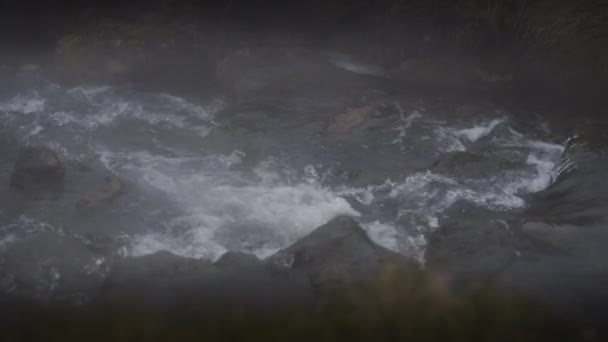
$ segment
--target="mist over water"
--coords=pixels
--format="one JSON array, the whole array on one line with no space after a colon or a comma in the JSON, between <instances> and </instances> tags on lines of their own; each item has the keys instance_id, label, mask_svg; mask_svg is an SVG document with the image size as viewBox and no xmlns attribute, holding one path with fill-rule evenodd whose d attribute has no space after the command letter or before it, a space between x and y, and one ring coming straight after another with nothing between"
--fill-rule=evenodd
<instances>
[{"instance_id":1,"label":"mist over water","mask_svg":"<svg viewBox=\"0 0 608 342\"><path fill-rule=\"evenodd\" d=\"M440 227L446 209L463 202L488 210L488 220L501 219L527 206L527 196L550 186L563 148L561 137L552 136L551 123L540 117L523 121L515 114L489 103L441 103L430 97L422 100L406 93L392 94L380 89L371 90L384 93L381 99L368 102L372 107L362 123L351 127L345 137L334 128L345 108L328 102L305 102L298 96L280 98L280 106L245 108L235 117L230 111L230 100L224 97L189 99L174 94L107 85L65 86L48 79L43 68L27 66L12 70L14 88L0 94L3 139L10 141L2 149L1 176L6 188L18 146L46 146L58 153L67 165L67 186L62 195L28 200L7 189L2 196L0 251L3 260L12 260L31 242L33 246L48 238L48 252L27 265L4 263L2 289L6 293L19 292L20 267L31 267L36 290L51 295L61 287L64 272L104 275L109 258L138 257L164 251L187 257L215 260L228 251L248 252L264 258L292 244L338 215L355 216L375 243L424 263L424 253L430 235ZM103 181L109 177L117 177L125 190L114 200L106 202L90 214L80 212L77 202L103 191ZM449 161L468 152L482 157L471 166ZM66 266L65 248L76 248L76 259ZM334 113L313 113L320 107L335 108ZM268 115L281 117L279 123L268 122ZM308 118L300 113L307 111L312 113Z\"/></svg>"}]
</instances>

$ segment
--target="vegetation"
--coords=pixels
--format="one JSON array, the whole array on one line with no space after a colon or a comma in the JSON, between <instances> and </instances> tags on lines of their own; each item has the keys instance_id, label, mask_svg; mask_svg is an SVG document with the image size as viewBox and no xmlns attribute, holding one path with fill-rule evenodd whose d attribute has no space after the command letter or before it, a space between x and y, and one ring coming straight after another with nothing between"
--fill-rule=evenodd
<instances>
[{"instance_id":1,"label":"vegetation","mask_svg":"<svg viewBox=\"0 0 608 342\"><path fill-rule=\"evenodd\" d=\"M515 296L501 294L487 287L459 295L449 291L440 279L423 272L416 274L388 268L382 277L372 284L342 289L327 297L326 302L306 308L285 308L263 311L240 308L205 314L203 308L186 308L178 312L160 312L124 305L114 306L100 305L93 308L32 310L21 306L18 314L11 317L15 322L3 331L4 341L24 339L54 341L86 340L91 341L239 341L476 341L523 341L560 340L575 341L585 336L575 323L557 316L544 307Z\"/></svg>"}]
</instances>

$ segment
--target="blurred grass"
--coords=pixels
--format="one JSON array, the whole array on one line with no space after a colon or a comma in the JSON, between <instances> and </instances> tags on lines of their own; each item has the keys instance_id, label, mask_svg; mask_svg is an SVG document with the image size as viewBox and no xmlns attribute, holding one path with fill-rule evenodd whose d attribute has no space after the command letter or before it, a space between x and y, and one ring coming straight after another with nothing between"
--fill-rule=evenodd
<instances>
[{"instance_id":1,"label":"blurred grass","mask_svg":"<svg viewBox=\"0 0 608 342\"><path fill-rule=\"evenodd\" d=\"M110 306L105 305L76 309L49 307L45 310L21 307L20 314L12 315L11 324L2 330L3 341L33 340L38 341L286 341L541 341L575 341L581 338L581 331L575 322L558 316L542 305L486 287L465 293L456 294L448 289L440 279L425 272L412 273L389 267L382 277L371 284L352 286L325 295L322 303L306 308L283 308L265 311L251 311L244 308L227 308L212 315L193 312L159 312L140 307L133 307L126 303Z\"/></svg>"}]
</instances>

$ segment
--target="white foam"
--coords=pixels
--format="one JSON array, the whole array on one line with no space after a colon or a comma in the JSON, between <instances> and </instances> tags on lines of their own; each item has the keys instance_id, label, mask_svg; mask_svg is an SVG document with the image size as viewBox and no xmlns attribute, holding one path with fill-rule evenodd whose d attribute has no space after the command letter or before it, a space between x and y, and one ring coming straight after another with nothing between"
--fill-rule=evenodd
<instances>
[{"instance_id":1,"label":"white foam","mask_svg":"<svg viewBox=\"0 0 608 342\"><path fill-rule=\"evenodd\" d=\"M165 93L161 94L133 95L126 97L110 86L98 86L96 87L78 87L67 90L66 94L76 101L88 107L85 113L73 113L69 110L58 111L54 114L57 118L59 124L63 125L69 122L75 123L90 129L95 129L102 126L108 126L114 124L117 119L126 118L141 120L153 125L163 124L179 128L192 129L207 133L207 126L193 125L187 121L191 119L197 119L210 124L216 112L223 108L223 102L220 98L210 102L208 107L190 102L183 98Z\"/></svg>"},{"instance_id":2,"label":"white foam","mask_svg":"<svg viewBox=\"0 0 608 342\"><path fill-rule=\"evenodd\" d=\"M487 123L476 126L471 128L455 131L455 134L460 137L464 137L471 142L474 142L488 135L493 131L495 127L505 122L505 119L494 119Z\"/></svg>"},{"instance_id":3,"label":"white foam","mask_svg":"<svg viewBox=\"0 0 608 342\"><path fill-rule=\"evenodd\" d=\"M68 90L67 92L73 96L80 96L88 101L92 101L98 96L110 92L112 88L109 86L80 86Z\"/></svg>"},{"instance_id":4,"label":"white foam","mask_svg":"<svg viewBox=\"0 0 608 342\"><path fill-rule=\"evenodd\" d=\"M563 145L545 142L541 141L533 140L529 140L528 142L528 146L551 153L558 153L560 154L564 152L565 148Z\"/></svg>"},{"instance_id":5,"label":"white foam","mask_svg":"<svg viewBox=\"0 0 608 342\"><path fill-rule=\"evenodd\" d=\"M533 166L536 168L537 176L532 179L523 186L528 192L537 192L541 191L545 189L550 185L554 178L556 174L555 169L555 163L551 161L544 159L540 158L534 154L529 154L527 161L528 164Z\"/></svg>"},{"instance_id":6,"label":"white foam","mask_svg":"<svg viewBox=\"0 0 608 342\"><path fill-rule=\"evenodd\" d=\"M388 249L396 252L400 252L400 236L394 226L386 224L381 223L377 220L367 224L362 225L364 229L370 238L376 243Z\"/></svg>"},{"instance_id":7,"label":"white foam","mask_svg":"<svg viewBox=\"0 0 608 342\"><path fill-rule=\"evenodd\" d=\"M359 203L367 206L372 204L372 203L376 198L374 192L380 187L371 185L364 188L342 187L339 188L336 193L343 197L351 197L355 199Z\"/></svg>"},{"instance_id":8,"label":"white foam","mask_svg":"<svg viewBox=\"0 0 608 342\"><path fill-rule=\"evenodd\" d=\"M399 113L399 117L400 123L396 130L400 133L397 138L393 140L394 145L397 143L401 145L401 149L404 149L404 139L406 138L408 130L412 127L414 120L421 118L422 114L416 110L412 112L406 116L406 113L399 102L397 102L394 104L397 109Z\"/></svg>"},{"instance_id":9,"label":"white foam","mask_svg":"<svg viewBox=\"0 0 608 342\"><path fill-rule=\"evenodd\" d=\"M39 95L39 93L34 91L27 95L19 94L8 100L0 103L0 111L19 112L19 113L28 114L36 113L44 111L45 109L46 100Z\"/></svg>"},{"instance_id":10,"label":"white foam","mask_svg":"<svg viewBox=\"0 0 608 342\"><path fill-rule=\"evenodd\" d=\"M223 101L220 99L218 99L210 105L211 110L200 105L194 104L188 101L183 98L168 94L165 93L160 95L163 98L168 100L171 106L175 108L178 111L182 111L193 114L198 117L202 119L210 120L213 118L213 114L223 107Z\"/></svg>"},{"instance_id":11,"label":"white foam","mask_svg":"<svg viewBox=\"0 0 608 342\"><path fill-rule=\"evenodd\" d=\"M454 130L443 126L440 126L435 129L435 143L438 149L443 152L466 151L466 147L461 141L460 137L456 134Z\"/></svg>"},{"instance_id":12,"label":"white foam","mask_svg":"<svg viewBox=\"0 0 608 342\"><path fill-rule=\"evenodd\" d=\"M155 232L134 237L129 250L130 255L143 255L165 250L184 256L214 258L219 256L229 248L226 244L235 243L247 251L263 257L270 251L285 247L338 215L359 216L343 197L309 180L294 184L285 184L272 177L244 179L229 170L231 163L225 164L226 156L209 157L205 160L194 158L170 158L140 153L125 155L105 155L105 161L116 170L129 173L146 185L162 191L184 211L185 216L176 221L168 222L166 232ZM261 235L263 241L257 241ZM215 161L215 166L208 166ZM235 152L238 157L242 154Z\"/></svg>"},{"instance_id":13,"label":"white foam","mask_svg":"<svg viewBox=\"0 0 608 342\"><path fill-rule=\"evenodd\" d=\"M0 238L0 252L5 250L8 246L16 242L17 241L17 237L13 234L9 234Z\"/></svg>"}]
</instances>

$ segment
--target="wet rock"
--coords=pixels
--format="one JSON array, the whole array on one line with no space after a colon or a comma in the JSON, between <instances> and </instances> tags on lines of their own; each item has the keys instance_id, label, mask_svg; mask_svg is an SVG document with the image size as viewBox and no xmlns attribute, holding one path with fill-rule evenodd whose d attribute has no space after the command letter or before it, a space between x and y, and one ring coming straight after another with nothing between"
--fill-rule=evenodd
<instances>
[{"instance_id":1,"label":"wet rock","mask_svg":"<svg viewBox=\"0 0 608 342\"><path fill-rule=\"evenodd\" d=\"M512 262L517 255L515 235L511 232L508 222L485 219L483 210L465 206L453 218L440 223L440 228L431 235L425 253L426 265L429 270L438 272L446 276L459 286L474 286L479 283L493 278ZM456 211L457 204L451 211Z\"/></svg>"},{"instance_id":2,"label":"wet rock","mask_svg":"<svg viewBox=\"0 0 608 342\"><path fill-rule=\"evenodd\" d=\"M234 310L263 309L290 304L310 302L311 294L308 283L303 279L293 275L288 272L272 270L260 264L251 257L236 253L230 253L214 264L205 260L182 257L168 252L159 252L148 256L126 258L117 262L106 280L105 289L99 299L101 304L126 305L132 307L173 312L177 314L200 313L217 313L223 310Z\"/></svg>"},{"instance_id":3,"label":"wet rock","mask_svg":"<svg viewBox=\"0 0 608 342\"><path fill-rule=\"evenodd\" d=\"M61 189L63 185L65 173L65 168L62 161L56 153L50 149L45 147L27 147L20 152L13 169L10 180L10 186L16 189L28 191L57 190Z\"/></svg>"},{"instance_id":4,"label":"wet rock","mask_svg":"<svg viewBox=\"0 0 608 342\"><path fill-rule=\"evenodd\" d=\"M205 260L181 257L165 251L141 257L126 258L117 262L114 266L110 277L108 286L120 286L129 282L145 282L149 280L153 277L158 281L151 285L150 288L156 287L161 288L172 283L186 283L191 282L194 284L211 275L215 271L211 263Z\"/></svg>"},{"instance_id":5,"label":"wet rock","mask_svg":"<svg viewBox=\"0 0 608 342\"><path fill-rule=\"evenodd\" d=\"M244 268L260 267L263 262L254 255L246 253L238 252L227 252L220 257L214 264L215 266L223 268L241 269Z\"/></svg>"},{"instance_id":6,"label":"wet rock","mask_svg":"<svg viewBox=\"0 0 608 342\"><path fill-rule=\"evenodd\" d=\"M608 167L608 134L605 125L597 124L590 127L580 127L578 134L569 139L557 169L557 176L552 184L546 189L536 194L533 198L527 214L532 220L561 225L563 224L584 226L604 223L608 221L608 205L608 188L605 178Z\"/></svg>"},{"instance_id":7,"label":"wet rock","mask_svg":"<svg viewBox=\"0 0 608 342\"><path fill-rule=\"evenodd\" d=\"M267 261L277 265L288 266L293 271L305 274L310 280L314 288L321 292L338 288L347 284L351 285L373 280L389 267L395 266L407 271L417 269L417 265L412 261L373 243L360 226L352 217L339 217L318 228L307 236L272 257Z\"/></svg>"},{"instance_id":8,"label":"wet rock","mask_svg":"<svg viewBox=\"0 0 608 342\"><path fill-rule=\"evenodd\" d=\"M341 135L349 133L355 128L360 125L372 115L375 109L373 106L365 106L357 108L351 109L336 115L327 129L328 133Z\"/></svg>"},{"instance_id":9,"label":"wet rock","mask_svg":"<svg viewBox=\"0 0 608 342\"><path fill-rule=\"evenodd\" d=\"M76 209L82 213L89 213L111 202L124 192L124 186L121 180L115 176L109 176L104 179L104 183L101 189L96 193L90 195L85 198L79 200L76 204Z\"/></svg>"},{"instance_id":10,"label":"wet rock","mask_svg":"<svg viewBox=\"0 0 608 342\"><path fill-rule=\"evenodd\" d=\"M581 236L580 231L581 228L571 225L562 225L550 224L542 222L525 222L520 229L524 235L537 242L557 250L568 253L575 251L579 244L578 241Z\"/></svg>"},{"instance_id":11,"label":"wet rock","mask_svg":"<svg viewBox=\"0 0 608 342\"><path fill-rule=\"evenodd\" d=\"M4 246L2 255L0 257L0 290L5 294L20 295L38 299L48 299L78 303L86 301L96 294L102 281L105 264L104 259L92 252L78 239L66 236L60 231L45 231L17 238L11 243Z\"/></svg>"},{"instance_id":12,"label":"wet rock","mask_svg":"<svg viewBox=\"0 0 608 342\"><path fill-rule=\"evenodd\" d=\"M116 262L113 267L105 282L103 292L98 300L105 304L110 303L116 305L126 305L136 307L148 307L169 310L176 310L187 300L197 298L193 295L198 287L215 274L214 270L210 263L206 261L180 257L168 252L159 252L151 255L135 258L126 258Z\"/></svg>"},{"instance_id":13,"label":"wet rock","mask_svg":"<svg viewBox=\"0 0 608 342\"><path fill-rule=\"evenodd\" d=\"M503 158L499 156L490 157L482 154L473 153L465 151L455 151L442 154L439 158L431 167L431 171L435 173L452 177L471 179L487 178L506 171L515 169L521 164L515 161Z\"/></svg>"},{"instance_id":14,"label":"wet rock","mask_svg":"<svg viewBox=\"0 0 608 342\"><path fill-rule=\"evenodd\" d=\"M563 310L571 310L588 320L592 315L605 321L608 298L608 254L606 248L608 241L608 233L605 228L608 217L606 175L608 168L606 144L608 137L605 125L597 124L592 126L580 127L576 135L569 140L561 158L556 178L548 188L536 194L530 199L528 208L524 214L526 220L517 231L530 242L519 258L502 273L500 283L524 293L532 295Z\"/></svg>"}]
</instances>

